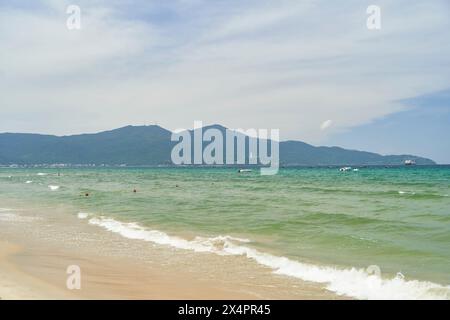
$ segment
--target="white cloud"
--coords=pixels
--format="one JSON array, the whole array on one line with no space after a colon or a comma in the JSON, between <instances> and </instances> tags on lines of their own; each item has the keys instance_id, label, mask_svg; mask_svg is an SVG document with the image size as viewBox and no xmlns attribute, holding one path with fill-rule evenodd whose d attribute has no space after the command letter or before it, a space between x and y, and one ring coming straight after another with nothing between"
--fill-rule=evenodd
<instances>
[{"instance_id":1,"label":"white cloud","mask_svg":"<svg viewBox=\"0 0 450 320\"><path fill-rule=\"evenodd\" d=\"M321 130L325 130L329 128L333 123L333 121L331 120L327 120L323 122L320 127Z\"/></svg>"},{"instance_id":2,"label":"white cloud","mask_svg":"<svg viewBox=\"0 0 450 320\"><path fill-rule=\"evenodd\" d=\"M368 122L404 108L395 101L448 87L450 75L439 66L450 63L449 24L445 10L449 5L440 0L426 6L420 2L402 1L391 2L379 1L382 10L383 28L379 32L366 29L366 6L357 1L344 4L315 1L248 1L206 2L198 0L169 2L133 1L127 7L119 1L78 1L82 11L82 31L68 31L65 26L65 2L43 1L42 11L8 7L0 11L0 86L3 90L0 96L0 131L28 131L63 134L108 129L127 124L157 123L168 128L190 128L197 119L206 123L220 123L232 128L279 128L282 139L301 139L316 143L329 134ZM325 119L334 119L324 129L316 125ZM132 11L135 2L140 11Z\"/></svg>"}]
</instances>

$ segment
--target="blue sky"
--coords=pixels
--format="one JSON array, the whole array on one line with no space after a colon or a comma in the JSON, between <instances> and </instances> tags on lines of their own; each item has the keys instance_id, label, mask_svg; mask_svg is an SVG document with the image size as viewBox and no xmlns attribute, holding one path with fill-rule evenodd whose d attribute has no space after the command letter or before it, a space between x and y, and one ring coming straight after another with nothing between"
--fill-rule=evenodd
<instances>
[{"instance_id":1,"label":"blue sky","mask_svg":"<svg viewBox=\"0 0 450 320\"><path fill-rule=\"evenodd\" d=\"M386 116L375 120L371 123L350 128L341 133L337 133L329 137L326 143L351 148L371 150L385 154L417 154L432 158L439 163L450 163L450 89L402 101L409 109Z\"/></svg>"},{"instance_id":2,"label":"blue sky","mask_svg":"<svg viewBox=\"0 0 450 320\"><path fill-rule=\"evenodd\" d=\"M411 153L430 157L440 162L450 163L450 144L443 138L449 136L450 42L450 3L445 0L421 1L417 0L377 1L350 0L337 2L306 0L149 0L92 0L66 1L62 0L14 1L0 1L0 131L49 133L60 135L104 130L130 124L140 125L157 123L169 129L190 128L197 119L206 124L220 123L231 128L279 128L281 140L296 139L319 145L335 145L385 153ZM71 3L81 7L81 30L69 31L66 27L66 9ZM381 30L368 30L366 26L366 7L373 4L381 7Z\"/></svg>"}]
</instances>

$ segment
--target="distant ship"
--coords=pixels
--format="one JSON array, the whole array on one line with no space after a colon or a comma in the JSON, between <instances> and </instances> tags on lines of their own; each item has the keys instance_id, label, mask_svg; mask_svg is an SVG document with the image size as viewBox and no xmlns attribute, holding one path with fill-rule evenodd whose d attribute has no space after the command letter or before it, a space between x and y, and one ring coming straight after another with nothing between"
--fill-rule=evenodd
<instances>
[{"instance_id":1,"label":"distant ship","mask_svg":"<svg viewBox=\"0 0 450 320\"><path fill-rule=\"evenodd\" d=\"M410 165L414 165L417 163L413 160L406 160L405 159L404 164L408 166Z\"/></svg>"}]
</instances>

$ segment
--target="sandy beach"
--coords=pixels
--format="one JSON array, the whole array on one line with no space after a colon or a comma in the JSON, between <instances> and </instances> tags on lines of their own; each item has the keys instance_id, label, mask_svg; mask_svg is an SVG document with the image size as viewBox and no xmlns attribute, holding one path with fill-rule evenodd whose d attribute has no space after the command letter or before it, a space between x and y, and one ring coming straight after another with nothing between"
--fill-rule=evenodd
<instances>
[{"instance_id":1,"label":"sandy beach","mask_svg":"<svg viewBox=\"0 0 450 320\"><path fill-rule=\"evenodd\" d=\"M21 252L21 248L13 244L4 242L0 242L0 299L28 299L52 299L57 297L62 298L68 298L67 293L39 279L19 270L15 264L10 261L12 256Z\"/></svg>"},{"instance_id":2,"label":"sandy beach","mask_svg":"<svg viewBox=\"0 0 450 320\"><path fill-rule=\"evenodd\" d=\"M274 275L270 270L240 257L225 257L212 254L195 254L182 250L176 250L162 246L153 246L140 241L125 240L121 237L85 223L76 218L56 212L38 214L39 219L32 220L33 214L29 211L15 213L16 220L0 221L0 299L325 299L334 299L339 298L314 284L306 283L292 278ZM69 290L66 285L68 276L67 267L75 264L81 268L81 290Z\"/></svg>"},{"instance_id":3,"label":"sandy beach","mask_svg":"<svg viewBox=\"0 0 450 320\"><path fill-rule=\"evenodd\" d=\"M230 293L195 281L179 274L171 274L143 268L138 265L132 265L112 259L102 259L91 257L83 257L58 253L31 252L13 244L2 242L0 246L1 253L0 260L0 298L5 299L124 299L218 299L224 297L231 297ZM80 290L68 290L65 284L66 278L65 267L72 262L81 262L85 278L81 280L84 285ZM235 298L242 299L251 298L251 295L238 294Z\"/></svg>"}]
</instances>

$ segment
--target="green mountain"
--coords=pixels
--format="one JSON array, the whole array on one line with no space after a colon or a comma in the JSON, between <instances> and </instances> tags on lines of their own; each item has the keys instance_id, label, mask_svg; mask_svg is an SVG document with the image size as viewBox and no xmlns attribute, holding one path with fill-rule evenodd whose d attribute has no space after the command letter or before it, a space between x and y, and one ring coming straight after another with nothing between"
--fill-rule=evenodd
<instances>
[{"instance_id":1,"label":"green mountain","mask_svg":"<svg viewBox=\"0 0 450 320\"><path fill-rule=\"evenodd\" d=\"M171 165L171 150L176 143L171 141L171 132L158 126L128 126L122 128L98 133L67 136L60 136L32 134L10 133L0 134L0 164L5 165L16 164L20 165L43 164L102 164L115 165L126 164L131 166L146 165ZM374 153L345 149L337 147L317 147L298 141L285 141L280 143L280 161L282 165L306 165L310 166L325 165L402 165L406 159L415 160L418 165L435 164L432 160L412 155L391 155L385 156ZM218 125L203 128L216 128L223 133L227 129ZM247 145L251 138L245 137ZM194 131L189 131L191 138ZM246 151L248 160L248 147ZM209 143L204 142L204 147Z\"/></svg>"}]
</instances>

